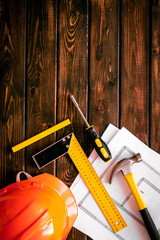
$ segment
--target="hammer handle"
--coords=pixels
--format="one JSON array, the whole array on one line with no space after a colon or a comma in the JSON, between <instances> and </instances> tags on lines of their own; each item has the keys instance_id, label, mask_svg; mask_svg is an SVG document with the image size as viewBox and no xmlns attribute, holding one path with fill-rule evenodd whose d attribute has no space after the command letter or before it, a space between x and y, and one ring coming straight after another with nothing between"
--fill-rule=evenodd
<instances>
[{"instance_id":1,"label":"hammer handle","mask_svg":"<svg viewBox=\"0 0 160 240\"><path fill-rule=\"evenodd\" d=\"M158 231L155 225L149 212L147 208L143 208L145 209L139 210L143 219L144 222L147 230L149 234L151 239L156 240L160 240L160 236Z\"/></svg>"},{"instance_id":2,"label":"hammer handle","mask_svg":"<svg viewBox=\"0 0 160 240\"><path fill-rule=\"evenodd\" d=\"M130 172L124 176L129 186L137 204L138 208L140 212L145 225L149 235L151 239L152 240L160 240L160 236L158 231L152 219L152 218L149 213L145 203L139 191L135 182L135 180L133 174Z\"/></svg>"}]
</instances>

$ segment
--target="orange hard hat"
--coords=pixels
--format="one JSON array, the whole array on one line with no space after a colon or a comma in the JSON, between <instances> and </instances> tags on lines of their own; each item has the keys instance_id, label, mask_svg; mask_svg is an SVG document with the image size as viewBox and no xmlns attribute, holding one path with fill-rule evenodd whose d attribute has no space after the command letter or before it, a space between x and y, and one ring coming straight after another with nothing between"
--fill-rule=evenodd
<instances>
[{"instance_id":1,"label":"orange hard hat","mask_svg":"<svg viewBox=\"0 0 160 240\"><path fill-rule=\"evenodd\" d=\"M78 212L77 204L73 195L71 191L61 180L56 177L46 173L12 184L0 190L0 239L7 240L21 240L25 239L30 240L65 240L77 216Z\"/></svg>"}]
</instances>

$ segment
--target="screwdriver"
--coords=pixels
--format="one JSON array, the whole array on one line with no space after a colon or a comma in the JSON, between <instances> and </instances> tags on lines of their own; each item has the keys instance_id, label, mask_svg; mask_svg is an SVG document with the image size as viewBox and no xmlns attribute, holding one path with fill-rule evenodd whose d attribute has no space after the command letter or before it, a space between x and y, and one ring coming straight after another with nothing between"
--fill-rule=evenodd
<instances>
[{"instance_id":1,"label":"screwdriver","mask_svg":"<svg viewBox=\"0 0 160 240\"><path fill-rule=\"evenodd\" d=\"M86 130L89 135L95 149L98 154L102 160L106 162L112 160L111 152L110 151L107 145L101 138L97 133L95 129L95 126L89 124L82 112L80 108L73 95L70 95L70 97L73 102L75 106L79 112L85 123L87 128L86 129Z\"/></svg>"}]
</instances>

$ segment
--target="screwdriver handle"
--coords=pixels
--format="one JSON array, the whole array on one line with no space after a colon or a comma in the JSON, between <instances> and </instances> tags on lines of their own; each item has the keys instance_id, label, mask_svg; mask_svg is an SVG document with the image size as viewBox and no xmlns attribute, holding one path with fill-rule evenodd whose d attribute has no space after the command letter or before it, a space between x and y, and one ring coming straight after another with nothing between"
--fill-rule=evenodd
<instances>
[{"instance_id":1,"label":"screwdriver handle","mask_svg":"<svg viewBox=\"0 0 160 240\"><path fill-rule=\"evenodd\" d=\"M97 133L94 126L93 125L89 127L86 130L88 133L90 137L94 147L98 154L101 158L103 160L106 162L112 160L111 154L109 149L107 145L101 138Z\"/></svg>"}]
</instances>

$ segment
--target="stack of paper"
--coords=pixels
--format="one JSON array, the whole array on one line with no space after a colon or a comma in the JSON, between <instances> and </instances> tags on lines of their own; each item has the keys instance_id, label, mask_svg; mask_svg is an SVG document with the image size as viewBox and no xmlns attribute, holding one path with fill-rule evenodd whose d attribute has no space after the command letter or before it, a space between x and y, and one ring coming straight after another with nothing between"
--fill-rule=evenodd
<instances>
[{"instance_id":1,"label":"stack of paper","mask_svg":"<svg viewBox=\"0 0 160 240\"><path fill-rule=\"evenodd\" d=\"M133 240L137 239L140 240L149 240L150 238L147 232L137 206L128 186L121 172L120 172L115 176L111 185L109 184L109 180L112 169L117 161L130 157L138 153L141 154L143 161L132 165L132 171L136 181L136 183L141 193L154 222L158 230L160 230L160 159L160 155L149 148L126 129L124 127L120 130L111 124L110 124L101 138L107 143L112 155L112 162L106 163L99 158L94 150L89 158L89 159L102 181L125 221L128 226L115 234L112 230L92 196L79 174L71 186L71 190L75 197L78 204L78 216L73 226L90 237L95 240L114 240L118 239Z\"/></svg>"}]
</instances>

